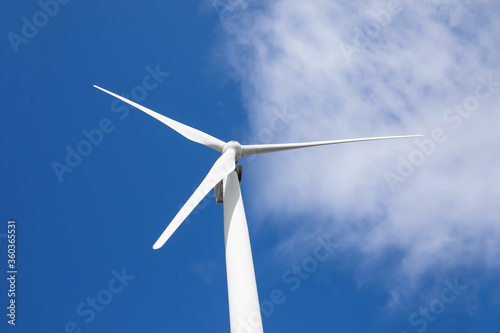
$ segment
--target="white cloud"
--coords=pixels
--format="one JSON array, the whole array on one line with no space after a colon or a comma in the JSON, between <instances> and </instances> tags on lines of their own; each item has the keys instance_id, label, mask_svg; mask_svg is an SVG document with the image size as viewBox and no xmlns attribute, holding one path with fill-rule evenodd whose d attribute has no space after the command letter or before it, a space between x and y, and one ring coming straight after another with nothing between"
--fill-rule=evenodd
<instances>
[{"instance_id":1,"label":"white cloud","mask_svg":"<svg viewBox=\"0 0 500 333\"><path fill-rule=\"evenodd\" d=\"M274 154L255 158L245 172L249 182L262 184L248 192L255 195L263 215L310 216L309 222L293 226L296 230L277 251L292 247L305 247L313 235L330 232L341 238L348 247L362 254L361 268L379 261L388 249L396 249L402 254L396 272L386 272L391 281L403 277L416 281L436 265L443 270L459 265L481 265L487 268L498 268L500 261L500 182L499 125L500 77L499 64L500 38L500 21L496 18L500 5L494 1L434 1L424 4L417 1L383 1L320 1L281 0L259 5L244 5L225 16L226 36L225 50L234 75L241 82L254 136L260 141L287 142L423 133L429 141L435 129L441 129L445 142L437 143L427 157L413 140L361 143ZM399 176L400 156L420 164L391 189L386 179L389 173ZM268 128L277 110L297 115L287 125L269 135L263 135L261 128ZM464 103L475 111L461 111L463 115L447 110ZM476 89L489 75L493 75L494 84L484 88ZM287 220L270 218L266 223Z\"/></svg>"}]
</instances>

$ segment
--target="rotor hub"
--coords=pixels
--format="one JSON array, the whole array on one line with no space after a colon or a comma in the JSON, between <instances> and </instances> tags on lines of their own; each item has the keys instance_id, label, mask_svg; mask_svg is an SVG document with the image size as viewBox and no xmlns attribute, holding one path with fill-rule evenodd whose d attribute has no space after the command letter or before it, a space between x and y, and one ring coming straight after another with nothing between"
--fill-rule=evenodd
<instances>
[{"instance_id":1,"label":"rotor hub","mask_svg":"<svg viewBox=\"0 0 500 333\"><path fill-rule=\"evenodd\" d=\"M236 151L235 160L238 161L242 156L242 154L243 152L241 144L240 144L236 141L230 141L226 143L225 143L223 147L222 148L222 154L224 154L228 149L232 149Z\"/></svg>"}]
</instances>

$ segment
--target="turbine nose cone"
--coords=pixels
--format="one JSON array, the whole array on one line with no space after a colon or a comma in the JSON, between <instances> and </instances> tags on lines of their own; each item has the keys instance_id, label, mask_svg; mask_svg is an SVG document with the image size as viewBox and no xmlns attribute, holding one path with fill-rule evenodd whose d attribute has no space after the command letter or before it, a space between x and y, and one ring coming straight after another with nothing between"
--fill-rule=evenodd
<instances>
[{"instance_id":1,"label":"turbine nose cone","mask_svg":"<svg viewBox=\"0 0 500 333\"><path fill-rule=\"evenodd\" d=\"M236 141L232 140L233 141L230 141L225 144L224 145L222 149L222 153L225 153L228 149L232 149L235 150L236 154L235 159L237 162L242 156L242 148L240 144Z\"/></svg>"}]
</instances>

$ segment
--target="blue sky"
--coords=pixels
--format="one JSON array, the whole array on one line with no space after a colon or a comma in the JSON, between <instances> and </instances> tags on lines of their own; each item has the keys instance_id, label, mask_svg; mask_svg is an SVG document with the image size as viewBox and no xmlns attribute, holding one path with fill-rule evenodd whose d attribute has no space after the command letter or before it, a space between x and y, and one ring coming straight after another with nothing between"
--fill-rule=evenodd
<instances>
[{"instance_id":1,"label":"blue sky","mask_svg":"<svg viewBox=\"0 0 500 333\"><path fill-rule=\"evenodd\" d=\"M219 154L187 140L154 119L91 87L95 84L128 97L156 111L222 139L250 143L320 140L383 135L425 134L427 141L382 142L309 149L241 160L244 172L242 186L250 232L265 332L498 332L500 328L500 288L498 281L500 251L498 155L499 41L498 5L493 1L419 4L413 1L307 1L248 2L241 0L169 2L42 2L7 3L0 19L3 34L1 87L4 104L1 137L0 253L2 276L7 277L7 221L15 218L17 242L16 327L7 324L8 281L1 279L2 332L229 332L222 211L210 194L161 250L154 251L151 246L209 170ZM85 156L69 157L74 150Z\"/></svg>"}]
</instances>

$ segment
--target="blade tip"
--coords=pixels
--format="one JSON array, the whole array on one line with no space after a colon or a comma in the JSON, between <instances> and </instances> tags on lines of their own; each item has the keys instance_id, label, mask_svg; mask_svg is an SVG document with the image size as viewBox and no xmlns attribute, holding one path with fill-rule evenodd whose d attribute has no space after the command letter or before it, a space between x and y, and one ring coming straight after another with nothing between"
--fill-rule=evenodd
<instances>
[{"instance_id":1,"label":"blade tip","mask_svg":"<svg viewBox=\"0 0 500 333\"><path fill-rule=\"evenodd\" d=\"M165 242L156 241L153 246L153 249L156 250L161 248L165 243Z\"/></svg>"}]
</instances>

